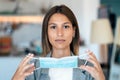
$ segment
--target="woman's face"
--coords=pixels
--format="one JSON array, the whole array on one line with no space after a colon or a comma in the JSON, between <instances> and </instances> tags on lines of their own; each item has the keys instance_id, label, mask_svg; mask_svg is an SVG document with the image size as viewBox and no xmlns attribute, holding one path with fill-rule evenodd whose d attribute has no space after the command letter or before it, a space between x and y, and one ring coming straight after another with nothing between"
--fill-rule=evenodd
<instances>
[{"instance_id":1,"label":"woman's face","mask_svg":"<svg viewBox=\"0 0 120 80\"><path fill-rule=\"evenodd\" d=\"M48 23L48 38L54 50L55 49L63 49L70 48L70 43L71 43L73 38L75 34L75 30L73 28L72 24L69 20L65 15L58 13L54 13L56 14L52 15Z\"/></svg>"}]
</instances>

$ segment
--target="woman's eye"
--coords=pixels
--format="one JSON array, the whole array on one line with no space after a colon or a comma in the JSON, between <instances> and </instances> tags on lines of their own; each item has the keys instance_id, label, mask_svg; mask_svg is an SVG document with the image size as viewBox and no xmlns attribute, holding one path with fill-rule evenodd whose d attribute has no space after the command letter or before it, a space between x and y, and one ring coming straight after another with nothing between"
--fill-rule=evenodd
<instances>
[{"instance_id":1,"label":"woman's eye","mask_svg":"<svg viewBox=\"0 0 120 80\"><path fill-rule=\"evenodd\" d=\"M56 26L52 26L49 28L54 29L56 28Z\"/></svg>"},{"instance_id":2,"label":"woman's eye","mask_svg":"<svg viewBox=\"0 0 120 80\"><path fill-rule=\"evenodd\" d=\"M64 28L69 28L69 26L67 25L65 25Z\"/></svg>"}]
</instances>

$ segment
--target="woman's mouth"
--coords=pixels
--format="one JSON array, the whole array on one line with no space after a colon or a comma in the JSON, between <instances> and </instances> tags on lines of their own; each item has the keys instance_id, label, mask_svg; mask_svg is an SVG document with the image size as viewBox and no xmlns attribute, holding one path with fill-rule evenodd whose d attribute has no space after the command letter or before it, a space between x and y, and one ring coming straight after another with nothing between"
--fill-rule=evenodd
<instances>
[{"instance_id":1,"label":"woman's mouth","mask_svg":"<svg viewBox=\"0 0 120 80\"><path fill-rule=\"evenodd\" d=\"M64 43L66 41L63 39L58 39L56 40L55 41L55 42L60 43Z\"/></svg>"}]
</instances>

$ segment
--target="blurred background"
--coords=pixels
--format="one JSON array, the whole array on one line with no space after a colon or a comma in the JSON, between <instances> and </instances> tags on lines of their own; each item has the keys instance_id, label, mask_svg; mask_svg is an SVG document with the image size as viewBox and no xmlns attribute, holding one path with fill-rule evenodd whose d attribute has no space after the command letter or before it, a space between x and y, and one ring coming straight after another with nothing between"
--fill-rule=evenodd
<instances>
[{"instance_id":1,"label":"blurred background","mask_svg":"<svg viewBox=\"0 0 120 80\"><path fill-rule=\"evenodd\" d=\"M85 52L85 50L89 49L93 51L101 65L107 80L120 80L120 51L120 4L120 0L56 0L6 0L0 0L0 80L10 80L17 68L22 58L30 52L34 54L36 55L34 56L40 56L42 52L41 43L41 27L43 18L46 13L51 7L55 5L64 4L71 8L72 10L75 14L78 21L80 32L80 44L79 55Z\"/></svg>"}]
</instances>

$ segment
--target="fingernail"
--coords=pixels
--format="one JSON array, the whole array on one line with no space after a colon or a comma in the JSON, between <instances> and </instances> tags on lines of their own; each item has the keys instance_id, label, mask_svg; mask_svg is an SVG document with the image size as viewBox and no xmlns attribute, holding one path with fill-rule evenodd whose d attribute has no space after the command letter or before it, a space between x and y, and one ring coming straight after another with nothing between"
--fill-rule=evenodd
<instances>
[{"instance_id":1,"label":"fingernail","mask_svg":"<svg viewBox=\"0 0 120 80\"><path fill-rule=\"evenodd\" d=\"M30 73L33 74L33 72Z\"/></svg>"},{"instance_id":2,"label":"fingernail","mask_svg":"<svg viewBox=\"0 0 120 80\"><path fill-rule=\"evenodd\" d=\"M34 63L30 64L34 66Z\"/></svg>"},{"instance_id":3,"label":"fingernail","mask_svg":"<svg viewBox=\"0 0 120 80\"><path fill-rule=\"evenodd\" d=\"M28 53L29 57L31 54L32 53Z\"/></svg>"},{"instance_id":4,"label":"fingernail","mask_svg":"<svg viewBox=\"0 0 120 80\"><path fill-rule=\"evenodd\" d=\"M34 56L34 54L30 53L30 56Z\"/></svg>"}]
</instances>

